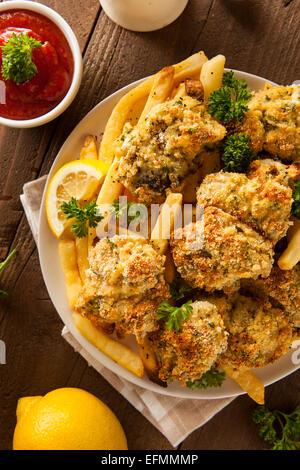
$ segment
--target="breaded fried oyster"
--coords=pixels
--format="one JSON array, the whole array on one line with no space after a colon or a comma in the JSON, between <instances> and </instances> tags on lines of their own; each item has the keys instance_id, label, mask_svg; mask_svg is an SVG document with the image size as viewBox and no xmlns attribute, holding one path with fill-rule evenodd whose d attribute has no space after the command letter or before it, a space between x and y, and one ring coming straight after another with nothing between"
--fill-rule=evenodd
<instances>
[{"instance_id":1,"label":"breaded fried oyster","mask_svg":"<svg viewBox=\"0 0 300 470\"><path fill-rule=\"evenodd\" d=\"M164 270L165 256L160 256L145 238L133 235L129 236L117 235L110 239L106 238L101 239L92 250L89 258L90 268L86 274L87 278L82 290L76 310L94 320L104 321L108 323L115 323L117 332L121 335L134 333L138 340L149 332L154 330L158 327L157 308L161 301L169 297L169 287L166 283L164 276Z\"/></svg>"},{"instance_id":2,"label":"breaded fried oyster","mask_svg":"<svg viewBox=\"0 0 300 470\"><path fill-rule=\"evenodd\" d=\"M120 180L136 197L139 202L147 203L160 202L165 199L167 189L176 192L182 189L184 179L198 168L201 162L200 154L204 147L222 140L226 132L225 128L215 120L207 113L203 104L193 98L188 96L178 99L173 99L157 105L153 108L146 118L144 123L129 130L119 138L116 145L116 155L120 158L119 173Z\"/></svg>"},{"instance_id":3,"label":"breaded fried oyster","mask_svg":"<svg viewBox=\"0 0 300 470\"><path fill-rule=\"evenodd\" d=\"M264 150L275 156L288 161L300 162L300 85L284 86L277 86L266 84L264 90L254 94L249 104L249 110L246 114L241 126L240 131L250 136L253 149L257 152Z\"/></svg>"},{"instance_id":4,"label":"breaded fried oyster","mask_svg":"<svg viewBox=\"0 0 300 470\"><path fill-rule=\"evenodd\" d=\"M260 295L269 296L272 304L279 307L284 310L292 325L297 328L300 328L300 265L298 264L291 270L284 271L275 266L273 268L269 277L265 279L259 279L250 283L245 286Z\"/></svg>"},{"instance_id":5,"label":"breaded fried oyster","mask_svg":"<svg viewBox=\"0 0 300 470\"><path fill-rule=\"evenodd\" d=\"M224 323L215 306L209 302L203 301L198 301L191 304L193 310L188 320L183 321L179 331L174 330L170 330L164 326L158 331L150 335L158 360L159 366L159 378L165 382L172 380L176 380L183 385L189 380L199 379L206 371L210 369L218 357L227 347L227 334L224 328Z\"/></svg>"},{"instance_id":6,"label":"breaded fried oyster","mask_svg":"<svg viewBox=\"0 0 300 470\"><path fill-rule=\"evenodd\" d=\"M274 362L287 352L292 342L292 329L287 316L281 309L273 307L267 298L255 298L238 295L235 299L232 311L223 317L225 327L229 334L228 339L228 346L226 350L220 357L217 364L222 368L222 364L231 366L238 369L260 368Z\"/></svg>"},{"instance_id":7,"label":"breaded fried oyster","mask_svg":"<svg viewBox=\"0 0 300 470\"><path fill-rule=\"evenodd\" d=\"M195 223L190 224L183 228L175 231L170 244L175 264L182 277L193 287L197 287L208 291L239 288L239 281L244 278L258 278L258 276L267 277L271 270L273 262L273 252L272 243L264 238L250 227L218 208L208 206L204 211L203 218Z\"/></svg>"},{"instance_id":8,"label":"breaded fried oyster","mask_svg":"<svg viewBox=\"0 0 300 470\"><path fill-rule=\"evenodd\" d=\"M275 244L284 236L292 223L290 218L292 203L292 181L300 174L295 164L288 166L270 159L253 161L249 168L248 174L219 172L205 177L197 192L197 201L200 205L217 207L238 218L243 222L249 225Z\"/></svg>"}]
</instances>

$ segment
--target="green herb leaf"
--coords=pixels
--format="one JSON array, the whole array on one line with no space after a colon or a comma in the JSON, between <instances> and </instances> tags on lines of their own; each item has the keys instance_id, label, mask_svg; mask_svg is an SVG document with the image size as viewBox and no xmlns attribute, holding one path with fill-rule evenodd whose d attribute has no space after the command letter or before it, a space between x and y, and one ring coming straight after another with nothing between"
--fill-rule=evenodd
<instances>
[{"instance_id":1,"label":"green herb leaf","mask_svg":"<svg viewBox=\"0 0 300 470\"><path fill-rule=\"evenodd\" d=\"M5 260L0 263L0 276L1 276L5 268L10 260L17 251L15 248L7 257ZM0 290L0 297L7 297L8 295L8 293L6 291Z\"/></svg>"},{"instance_id":2,"label":"green herb leaf","mask_svg":"<svg viewBox=\"0 0 300 470\"><path fill-rule=\"evenodd\" d=\"M184 298L185 294L191 291L193 289L187 284L183 284L179 286L175 280L169 284L170 288L170 291L172 299L177 300Z\"/></svg>"},{"instance_id":3,"label":"green herb leaf","mask_svg":"<svg viewBox=\"0 0 300 470\"><path fill-rule=\"evenodd\" d=\"M257 157L255 153L250 146L250 139L249 135L235 133L228 137L225 141L222 151L222 159L225 165L224 171L229 172L236 172L241 173L245 172L250 163Z\"/></svg>"},{"instance_id":4,"label":"green herb leaf","mask_svg":"<svg viewBox=\"0 0 300 470\"><path fill-rule=\"evenodd\" d=\"M192 312L193 309L191 305L192 300L190 300L184 304L180 307L170 305L168 301L164 301L159 305L158 310L158 318L165 320L167 328L171 330L180 330L182 321L187 320Z\"/></svg>"},{"instance_id":5,"label":"green herb leaf","mask_svg":"<svg viewBox=\"0 0 300 470\"><path fill-rule=\"evenodd\" d=\"M270 411L266 406L263 405L256 408L252 415L252 419L259 427L259 435L268 443L273 446L271 450L296 450L300 448L300 443L299 439L300 435L300 405L290 414L286 414L279 410ZM279 433L275 430L278 424L281 429Z\"/></svg>"},{"instance_id":6,"label":"green herb leaf","mask_svg":"<svg viewBox=\"0 0 300 470\"><path fill-rule=\"evenodd\" d=\"M248 110L248 106L246 104L251 100L251 92L245 80L237 80L232 71L224 73L223 78L223 86L211 93L211 94L208 100L208 110L210 114L226 124L233 120L242 120L246 111Z\"/></svg>"},{"instance_id":7,"label":"green herb leaf","mask_svg":"<svg viewBox=\"0 0 300 470\"><path fill-rule=\"evenodd\" d=\"M296 217L299 219L300 219L300 179L299 179L295 181L295 182L293 194L293 201L291 213Z\"/></svg>"},{"instance_id":8,"label":"green herb leaf","mask_svg":"<svg viewBox=\"0 0 300 470\"><path fill-rule=\"evenodd\" d=\"M63 202L61 206L61 211L65 214L67 219L71 219L74 218L74 222L71 227L71 231L73 232L75 236L79 238L84 237L88 235L88 227L96 227L99 222L103 219L102 215L98 213L97 206L95 201L88 203L83 207L79 206L79 201L75 198L73 196L69 202Z\"/></svg>"},{"instance_id":9,"label":"green herb leaf","mask_svg":"<svg viewBox=\"0 0 300 470\"><path fill-rule=\"evenodd\" d=\"M8 41L1 46L2 52L2 64L1 73L4 80L12 80L17 83L22 83L30 79L35 76L37 72L37 68L35 64L32 60L32 52L35 47L41 47L42 43L23 33L17 35L13 32L12 35L8 40Z\"/></svg>"},{"instance_id":10,"label":"green herb leaf","mask_svg":"<svg viewBox=\"0 0 300 470\"><path fill-rule=\"evenodd\" d=\"M203 374L200 379L193 380L193 381L189 380L186 382L186 386L191 389L205 389L211 387L221 387L221 386L224 381L226 377L226 376L225 372L221 371L214 367L212 367L212 368Z\"/></svg>"}]
</instances>

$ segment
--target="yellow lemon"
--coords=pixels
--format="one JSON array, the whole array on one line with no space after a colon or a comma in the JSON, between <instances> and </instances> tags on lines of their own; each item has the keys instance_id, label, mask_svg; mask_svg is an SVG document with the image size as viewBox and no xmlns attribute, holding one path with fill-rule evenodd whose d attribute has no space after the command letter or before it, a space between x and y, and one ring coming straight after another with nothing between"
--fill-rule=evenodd
<instances>
[{"instance_id":1,"label":"yellow lemon","mask_svg":"<svg viewBox=\"0 0 300 470\"><path fill-rule=\"evenodd\" d=\"M58 238L62 235L67 225L66 217L61 210L61 206L63 202L68 202L73 197L81 201L89 201L94 197L102 182L110 166L105 162L93 159L85 159L72 161L66 164L59 169L52 178L47 191L46 200L46 210L47 218L50 228L54 235Z\"/></svg>"},{"instance_id":2,"label":"yellow lemon","mask_svg":"<svg viewBox=\"0 0 300 470\"><path fill-rule=\"evenodd\" d=\"M93 395L83 390L76 388L61 388L50 392L42 397L26 397L19 400L17 408L17 423L14 434L13 445L13 450L128 450L125 434L119 421L113 412L101 401Z\"/></svg>"}]
</instances>

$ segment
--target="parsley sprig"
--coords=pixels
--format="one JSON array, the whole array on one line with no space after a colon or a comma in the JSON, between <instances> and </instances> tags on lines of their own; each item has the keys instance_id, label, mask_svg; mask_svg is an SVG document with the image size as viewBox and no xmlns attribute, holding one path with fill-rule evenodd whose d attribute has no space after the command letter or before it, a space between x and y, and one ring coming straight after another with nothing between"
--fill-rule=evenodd
<instances>
[{"instance_id":1,"label":"parsley sprig","mask_svg":"<svg viewBox=\"0 0 300 470\"><path fill-rule=\"evenodd\" d=\"M180 330L182 321L187 320L191 314L193 309L192 305L192 300L188 301L179 307L170 305L170 304L167 300L160 303L158 310L158 318L165 320L167 328L171 330L176 330L176 331Z\"/></svg>"},{"instance_id":2,"label":"parsley sprig","mask_svg":"<svg viewBox=\"0 0 300 470\"><path fill-rule=\"evenodd\" d=\"M79 206L79 201L75 198L73 196L69 202L63 202L61 206L61 211L65 214L67 219L73 219L74 217L74 222L71 226L71 230L77 238L81 238L87 236L88 232L88 227L96 227L99 222L103 219L102 215L98 213L97 205L95 201L88 203L83 207Z\"/></svg>"},{"instance_id":3,"label":"parsley sprig","mask_svg":"<svg viewBox=\"0 0 300 470\"><path fill-rule=\"evenodd\" d=\"M12 33L12 36L1 46L2 52L2 64L1 73L4 80L11 80L19 84L28 80L35 76L37 72L37 68L35 64L32 60L32 51L37 47L41 47L42 43L31 37L27 34L22 33L18 34Z\"/></svg>"},{"instance_id":4,"label":"parsley sprig","mask_svg":"<svg viewBox=\"0 0 300 470\"><path fill-rule=\"evenodd\" d=\"M217 118L225 124L227 124L231 121L239 121L243 119L245 113L248 109L247 103L251 100L251 93L246 81L242 79L240 80L236 79L233 71L229 72L225 72L223 76L222 87L212 92L208 100L208 110L211 115Z\"/></svg>"},{"instance_id":5,"label":"parsley sprig","mask_svg":"<svg viewBox=\"0 0 300 470\"><path fill-rule=\"evenodd\" d=\"M286 414L279 410L270 411L266 406L262 405L255 409L252 416L253 421L259 426L259 434L268 444L272 445L272 450L296 450L300 448L300 405L290 414ZM279 423L280 433L276 432L276 427Z\"/></svg>"},{"instance_id":6,"label":"parsley sprig","mask_svg":"<svg viewBox=\"0 0 300 470\"><path fill-rule=\"evenodd\" d=\"M300 219L300 179L299 179L295 181L295 182L293 194L293 201L291 213L296 217L299 219Z\"/></svg>"},{"instance_id":7,"label":"parsley sprig","mask_svg":"<svg viewBox=\"0 0 300 470\"><path fill-rule=\"evenodd\" d=\"M5 260L0 263L0 276L1 276L8 263L13 256L16 252L18 250L14 249L7 257ZM6 291L2 290L0 290L0 297L7 297L8 295L8 293Z\"/></svg>"},{"instance_id":8,"label":"parsley sprig","mask_svg":"<svg viewBox=\"0 0 300 470\"><path fill-rule=\"evenodd\" d=\"M236 172L241 173L245 172L250 163L257 157L250 145L250 135L240 134L234 133L226 139L222 149L222 159L225 165L224 171L229 172Z\"/></svg>"},{"instance_id":9,"label":"parsley sprig","mask_svg":"<svg viewBox=\"0 0 300 470\"><path fill-rule=\"evenodd\" d=\"M214 367L212 367L212 368L203 374L200 379L193 380L193 381L189 380L186 382L186 386L191 389L205 389L211 387L221 387L226 377L226 376L225 372L221 371L218 369Z\"/></svg>"}]
</instances>

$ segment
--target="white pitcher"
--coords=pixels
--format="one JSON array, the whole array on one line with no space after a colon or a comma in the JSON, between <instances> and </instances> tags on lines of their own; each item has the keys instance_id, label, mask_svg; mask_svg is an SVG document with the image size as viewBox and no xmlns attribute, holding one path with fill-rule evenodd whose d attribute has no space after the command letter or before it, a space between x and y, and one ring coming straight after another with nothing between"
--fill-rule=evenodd
<instances>
[{"instance_id":1,"label":"white pitcher","mask_svg":"<svg viewBox=\"0 0 300 470\"><path fill-rule=\"evenodd\" d=\"M141 32L153 31L164 27L176 20L183 11L189 0L100 0L100 4L107 15L110 19L119 25L129 30Z\"/></svg>"}]
</instances>

